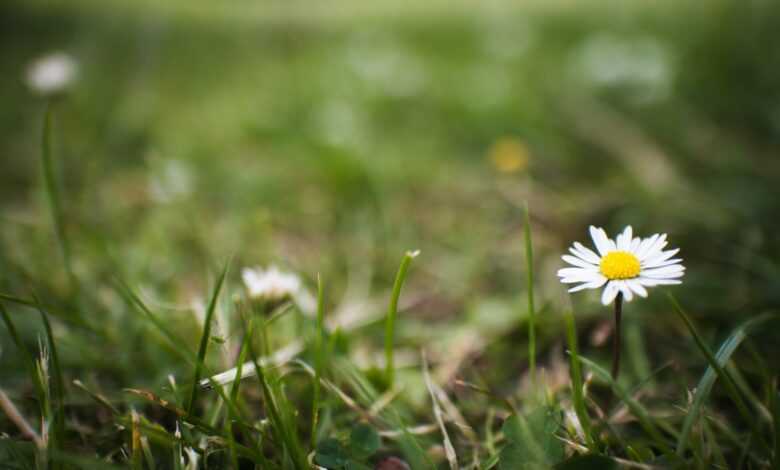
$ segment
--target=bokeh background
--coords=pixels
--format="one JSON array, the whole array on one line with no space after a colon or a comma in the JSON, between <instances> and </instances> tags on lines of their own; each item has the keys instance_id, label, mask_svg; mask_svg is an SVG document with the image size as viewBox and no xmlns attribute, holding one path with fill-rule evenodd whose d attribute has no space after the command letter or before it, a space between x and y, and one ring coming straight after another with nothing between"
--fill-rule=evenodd
<instances>
[{"instance_id":1,"label":"bokeh background","mask_svg":"<svg viewBox=\"0 0 780 470\"><path fill-rule=\"evenodd\" d=\"M34 291L52 305L76 306L114 334L84 342L59 331L66 367L115 377L117 384L160 383L176 365L147 342L148 324L127 322L128 308L109 286L116 276L139 288L147 302L168 313L196 344L198 326L187 309L206 295L215 270L233 255L232 284L237 287L239 266L275 263L303 275L311 289L317 272L326 280L331 311L382 312L399 260L406 249L419 249L403 298L399 342L412 352L421 343L445 353L456 339L478 335L477 356L493 347L509 365L486 370L509 379L524 369L525 262L523 252L523 206L527 201L533 228L542 349L553 352L562 341L560 311L574 307L585 339L585 354L608 357L596 334L610 316L591 293L569 297L555 276L563 252L574 239L586 242L589 223L614 233L628 223L641 235L667 231L689 268L683 286L671 289L713 342L739 322L780 305L780 3L771 0L690 2L592 1L469 2L135 1L64 0L60 1L3 1L0 10L0 292L22 296ZM62 266L43 191L39 148L46 99L32 92L25 79L31 61L61 50L78 63L78 76L67 93L54 100L53 153L74 273L92 301L74 295ZM658 288L649 299L627 306L633 373L639 378L664 361L697 358L690 368L704 368L681 325ZM772 351L778 335L765 330L757 342ZM2 371L19 358L4 346L0 360ZM381 346L381 326L372 344Z\"/></svg>"}]
</instances>

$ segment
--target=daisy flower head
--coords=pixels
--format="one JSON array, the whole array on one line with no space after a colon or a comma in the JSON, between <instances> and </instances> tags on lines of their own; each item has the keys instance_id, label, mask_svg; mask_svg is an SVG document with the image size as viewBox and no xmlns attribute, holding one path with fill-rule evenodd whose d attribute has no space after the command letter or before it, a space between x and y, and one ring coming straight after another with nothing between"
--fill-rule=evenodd
<instances>
[{"instance_id":1,"label":"daisy flower head","mask_svg":"<svg viewBox=\"0 0 780 470\"><path fill-rule=\"evenodd\" d=\"M300 278L295 274L282 271L273 264L266 269L260 267L250 268L244 268L242 271L242 279L249 294L250 298L272 302L278 302L288 298L294 297L298 294L302 287Z\"/></svg>"},{"instance_id":2,"label":"daisy flower head","mask_svg":"<svg viewBox=\"0 0 780 470\"><path fill-rule=\"evenodd\" d=\"M631 301L635 295L647 297L646 287L662 285L680 284L686 268L681 264L682 258L673 258L680 250L676 248L664 250L668 243L666 234L655 234L646 238L634 237L632 227L628 225L614 240L610 239L602 228L590 226L589 232L597 251L591 250L577 241L568 249L571 254L563 255L562 259L571 266L559 270L557 274L563 284L577 284L568 291L574 292L586 289L603 289L601 300L604 305L609 305L620 293L625 301Z\"/></svg>"},{"instance_id":3,"label":"daisy flower head","mask_svg":"<svg viewBox=\"0 0 780 470\"><path fill-rule=\"evenodd\" d=\"M63 52L55 52L37 59L31 63L27 70L26 77L27 84L34 93L45 96L50 96L59 94L67 90L76 78L78 74L78 64L73 57Z\"/></svg>"}]
</instances>

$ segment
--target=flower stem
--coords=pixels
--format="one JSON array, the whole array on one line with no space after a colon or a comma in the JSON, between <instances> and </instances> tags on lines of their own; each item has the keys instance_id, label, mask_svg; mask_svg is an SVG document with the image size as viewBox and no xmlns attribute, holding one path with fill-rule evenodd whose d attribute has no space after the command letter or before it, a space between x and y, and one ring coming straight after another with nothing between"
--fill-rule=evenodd
<instances>
[{"instance_id":1,"label":"flower stem","mask_svg":"<svg viewBox=\"0 0 780 470\"><path fill-rule=\"evenodd\" d=\"M617 380L619 374L620 366L621 336L621 323L622 313L623 295L621 291L617 296L614 303L615 321L615 326L613 336L613 360L611 373L613 380Z\"/></svg>"}]
</instances>

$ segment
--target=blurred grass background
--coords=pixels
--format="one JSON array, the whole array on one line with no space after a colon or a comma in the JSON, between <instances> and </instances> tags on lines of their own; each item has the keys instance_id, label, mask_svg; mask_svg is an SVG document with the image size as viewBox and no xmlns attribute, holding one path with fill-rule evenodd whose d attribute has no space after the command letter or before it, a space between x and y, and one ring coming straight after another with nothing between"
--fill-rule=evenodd
<instances>
[{"instance_id":1,"label":"blurred grass background","mask_svg":"<svg viewBox=\"0 0 780 470\"><path fill-rule=\"evenodd\" d=\"M115 275L138 287L147 302L165 310L195 345L198 327L187 310L208 292L209 280L224 258L234 254L234 267L275 262L305 275L311 287L318 271L326 280L331 310L382 310L402 252L420 248L402 303L399 342L412 350L423 343L443 353L470 331L484 340L474 361L485 361L492 383L508 384L525 369L522 206L529 201L537 254L537 298L541 305L541 361L550 361L564 337L559 312L573 302L584 337L610 318L592 295L569 298L555 277L560 255L573 239L585 242L588 224L603 225L612 233L630 223L640 235L666 231L689 267L683 287L672 289L713 342L737 323L780 304L780 29L780 4L772 1L652 2L326 2L77 1L6 1L0 7L0 212L0 292L26 297L33 291L49 304L80 311L103 332L85 343L61 329L63 363L72 377L110 377L117 386L160 385L168 373L187 367L147 342L147 326L127 320L127 307L108 286ZM39 146L45 102L25 87L24 70L33 59L53 51L66 51L79 62L79 76L71 91L54 104L54 157L73 269L83 295L74 294L61 263L42 190ZM635 378L672 359L699 375L703 366L664 297L656 293L627 307ZM777 357L777 333L765 330L755 342L765 358ZM19 360L3 332L0 371L15 370ZM381 327L354 341L380 348ZM32 347L36 324L19 318ZM23 383L25 377L4 373L3 382ZM583 353L607 356L594 342Z\"/></svg>"}]
</instances>

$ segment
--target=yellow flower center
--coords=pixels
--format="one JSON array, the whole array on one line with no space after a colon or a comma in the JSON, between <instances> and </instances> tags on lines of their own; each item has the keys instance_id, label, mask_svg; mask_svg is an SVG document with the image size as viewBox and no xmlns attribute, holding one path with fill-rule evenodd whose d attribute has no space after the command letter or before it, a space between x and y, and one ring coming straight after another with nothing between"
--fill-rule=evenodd
<instances>
[{"instance_id":1,"label":"yellow flower center","mask_svg":"<svg viewBox=\"0 0 780 470\"><path fill-rule=\"evenodd\" d=\"M628 279L637 277L641 269L640 262L634 254L624 251L611 251L600 260L600 272L606 277L611 280L620 279Z\"/></svg>"}]
</instances>

